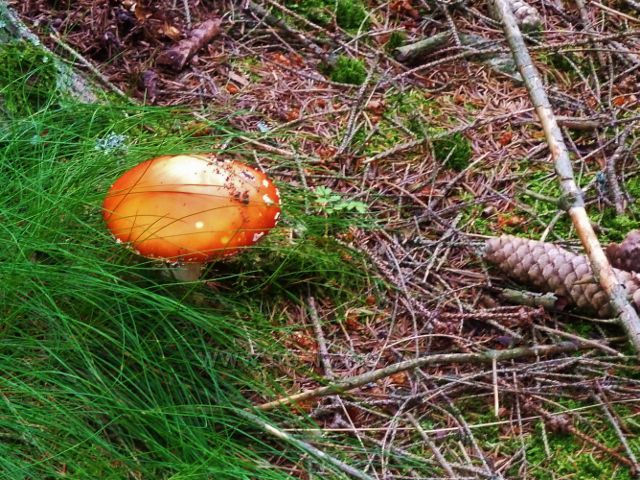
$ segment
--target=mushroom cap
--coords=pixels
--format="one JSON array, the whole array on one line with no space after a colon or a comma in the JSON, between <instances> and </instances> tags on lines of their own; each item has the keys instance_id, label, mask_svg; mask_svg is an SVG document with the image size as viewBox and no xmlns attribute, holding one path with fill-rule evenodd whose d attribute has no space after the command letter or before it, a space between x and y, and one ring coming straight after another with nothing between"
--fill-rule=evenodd
<instances>
[{"instance_id":1,"label":"mushroom cap","mask_svg":"<svg viewBox=\"0 0 640 480\"><path fill-rule=\"evenodd\" d=\"M109 229L118 241L130 245L137 253L150 258L158 258L174 261L200 263L235 254L242 248L253 245L276 225L280 212L280 199L278 190L265 173L236 161L218 160L213 156L197 155L160 156L143 162L124 173L111 187L103 203L103 215Z\"/></svg>"}]
</instances>

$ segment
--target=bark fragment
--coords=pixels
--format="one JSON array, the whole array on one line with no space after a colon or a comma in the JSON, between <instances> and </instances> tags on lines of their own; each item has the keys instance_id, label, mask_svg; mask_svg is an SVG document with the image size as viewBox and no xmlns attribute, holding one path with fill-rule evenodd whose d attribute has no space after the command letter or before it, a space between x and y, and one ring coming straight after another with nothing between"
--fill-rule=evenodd
<instances>
[{"instance_id":1,"label":"bark fragment","mask_svg":"<svg viewBox=\"0 0 640 480\"><path fill-rule=\"evenodd\" d=\"M176 45L160 54L156 61L156 64L168 67L176 71L182 70L190 59L201 49L215 38L220 33L221 19L217 18L208 20L202 23L196 28L192 30L188 38L182 40Z\"/></svg>"}]
</instances>

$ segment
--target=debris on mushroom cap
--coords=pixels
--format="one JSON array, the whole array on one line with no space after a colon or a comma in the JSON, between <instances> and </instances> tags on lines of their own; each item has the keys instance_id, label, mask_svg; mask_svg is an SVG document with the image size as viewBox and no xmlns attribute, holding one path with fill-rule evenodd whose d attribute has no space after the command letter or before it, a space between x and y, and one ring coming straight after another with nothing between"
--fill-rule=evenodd
<instances>
[{"instance_id":1,"label":"debris on mushroom cap","mask_svg":"<svg viewBox=\"0 0 640 480\"><path fill-rule=\"evenodd\" d=\"M124 173L112 186L103 204L103 215L109 229L119 242L124 242L144 256L186 262L203 262L232 255L240 249L254 244L274 227L280 214L279 191L263 172L236 161L217 161L214 156L194 155L160 156L144 162Z\"/></svg>"}]
</instances>

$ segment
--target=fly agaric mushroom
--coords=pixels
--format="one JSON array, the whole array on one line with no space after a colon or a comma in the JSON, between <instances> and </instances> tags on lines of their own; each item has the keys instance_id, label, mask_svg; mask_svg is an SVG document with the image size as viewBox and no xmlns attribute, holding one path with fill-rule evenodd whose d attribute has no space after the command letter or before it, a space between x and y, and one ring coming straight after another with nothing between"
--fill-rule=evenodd
<instances>
[{"instance_id":1,"label":"fly agaric mushroom","mask_svg":"<svg viewBox=\"0 0 640 480\"><path fill-rule=\"evenodd\" d=\"M263 172L236 161L218 160L213 156L199 155L160 156L143 162L124 173L111 187L103 204L103 215L108 227L118 243L125 243L141 256L164 260L175 266L174 275L178 280L196 280L199 276L202 264L212 260L230 256L258 241L276 225L280 212L280 199L278 190Z\"/></svg>"}]
</instances>

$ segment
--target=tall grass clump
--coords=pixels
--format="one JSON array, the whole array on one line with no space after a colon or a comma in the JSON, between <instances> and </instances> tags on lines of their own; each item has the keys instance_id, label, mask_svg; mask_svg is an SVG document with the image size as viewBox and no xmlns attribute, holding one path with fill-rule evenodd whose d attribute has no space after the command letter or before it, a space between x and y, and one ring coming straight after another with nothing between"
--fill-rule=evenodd
<instances>
[{"instance_id":1,"label":"tall grass clump","mask_svg":"<svg viewBox=\"0 0 640 480\"><path fill-rule=\"evenodd\" d=\"M309 201L305 192L284 188L285 216L282 229L271 234L261 245L237 259L211 267L202 281L184 285L163 277L161 267L116 245L103 226L100 209L105 192L118 175L138 162L160 154L205 150L235 139L232 130L222 128L212 137L192 137L184 127L191 119L186 111L106 104L87 105L60 98L51 79L31 69L0 69L0 99L12 98L0 111L0 243L0 477L14 479L76 478L81 479L288 478L287 467L298 461L301 453L262 436L257 428L233 413L255 402L286 393L287 379L276 378L278 364L288 357L282 339L287 333L283 305L310 293L345 303L368 279L340 256L340 248L326 233L345 226L329 215L295 218ZM293 359L286 360L296 368L312 370ZM286 422L306 422L291 415ZM305 234L291 234L294 225Z\"/></svg>"}]
</instances>

